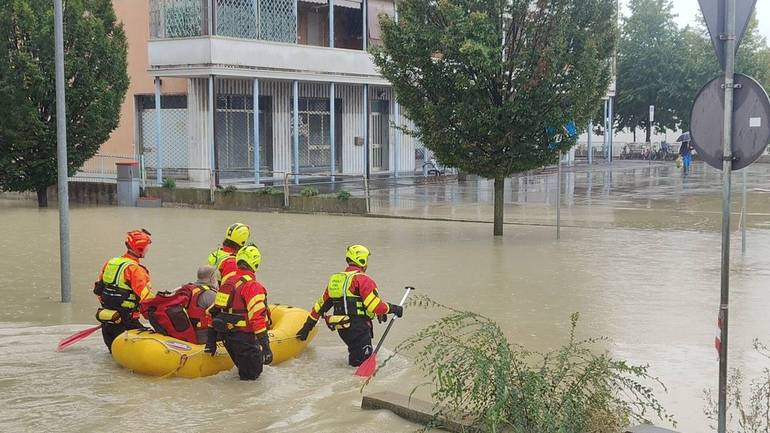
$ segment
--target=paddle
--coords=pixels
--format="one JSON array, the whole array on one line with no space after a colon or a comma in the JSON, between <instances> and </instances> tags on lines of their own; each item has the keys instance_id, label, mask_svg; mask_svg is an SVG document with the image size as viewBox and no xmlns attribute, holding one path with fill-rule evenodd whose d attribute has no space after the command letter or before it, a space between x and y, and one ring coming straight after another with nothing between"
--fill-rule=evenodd
<instances>
[{"instance_id":1,"label":"paddle","mask_svg":"<svg viewBox=\"0 0 770 433\"><path fill-rule=\"evenodd\" d=\"M77 333L61 340L58 345L56 350L61 351L74 344L86 338L96 331L100 329L102 325L97 325L97 326L80 331Z\"/></svg>"},{"instance_id":2,"label":"paddle","mask_svg":"<svg viewBox=\"0 0 770 433\"><path fill-rule=\"evenodd\" d=\"M374 374L377 366L376 355L381 347L386 337L391 329L397 318L395 315L391 320L372 354L358 367L354 374L357 376L369 378ZM415 290L414 287L406 286L404 295L398 305L403 306L411 290Z\"/></svg>"}]
</instances>

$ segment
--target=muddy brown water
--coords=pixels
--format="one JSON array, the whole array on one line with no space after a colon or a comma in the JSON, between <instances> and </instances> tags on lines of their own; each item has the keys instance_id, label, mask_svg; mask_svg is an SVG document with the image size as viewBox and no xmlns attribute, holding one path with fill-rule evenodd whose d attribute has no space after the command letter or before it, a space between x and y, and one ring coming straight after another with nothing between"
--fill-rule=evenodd
<instances>
[{"instance_id":1,"label":"muddy brown water","mask_svg":"<svg viewBox=\"0 0 770 433\"><path fill-rule=\"evenodd\" d=\"M581 312L580 335L610 337L606 350L636 363L648 363L669 389L658 394L685 432L709 432L703 413L703 389L716 387L717 363L713 342L719 293L719 234L715 231L635 228L568 228L557 243L551 227L507 226L505 238L493 239L488 224L311 215L297 215L180 209L73 208L72 212L73 304L59 304L58 225L56 210L39 210L25 202L0 201L0 409L3 431L178 431L393 432L412 431L418 427L387 412L360 411L360 381L345 364L345 349L336 336L324 329L301 358L267 369L257 383L240 383L234 371L196 380L146 378L117 367L96 335L61 354L53 351L58 340L92 324L96 304L90 289L103 261L122 252L124 232L142 226L153 232L153 243L146 260L156 289L171 289L193 278L196 268L220 241L225 227L235 221L248 223L264 257L259 277L269 290L271 301L309 308L321 291L329 274L342 269L345 245L362 243L372 248L370 271L386 299L397 303L406 284L441 302L478 311L500 322L511 340L534 350L554 349L565 341L571 312ZM734 244L733 256L730 363L752 375L763 365L750 346L755 336L769 341L770 234L762 229L751 229L749 252L742 258L738 242ZM407 393L424 379L408 357L398 357L378 376L368 390L391 390ZM409 308L386 344L386 350L441 315L437 311Z\"/></svg>"}]
</instances>

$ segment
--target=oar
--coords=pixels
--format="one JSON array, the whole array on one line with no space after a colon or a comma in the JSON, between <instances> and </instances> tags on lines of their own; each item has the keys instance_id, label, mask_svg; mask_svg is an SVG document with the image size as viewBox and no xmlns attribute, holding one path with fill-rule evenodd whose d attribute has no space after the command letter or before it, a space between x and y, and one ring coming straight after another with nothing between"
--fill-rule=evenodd
<instances>
[{"instance_id":1,"label":"oar","mask_svg":"<svg viewBox=\"0 0 770 433\"><path fill-rule=\"evenodd\" d=\"M96 331L100 329L102 325L97 325L97 326L80 331L77 333L61 340L58 345L56 350L61 351L74 344L86 338Z\"/></svg>"},{"instance_id":2,"label":"oar","mask_svg":"<svg viewBox=\"0 0 770 433\"><path fill-rule=\"evenodd\" d=\"M386 337L391 329L397 318L395 315L391 320L372 354L358 367L354 374L357 376L369 378L374 374L377 366L376 355L380 349ZM402 307L409 294L413 290L415 290L414 287L406 286L404 295L399 304Z\"/></svg>"}]
</instances>

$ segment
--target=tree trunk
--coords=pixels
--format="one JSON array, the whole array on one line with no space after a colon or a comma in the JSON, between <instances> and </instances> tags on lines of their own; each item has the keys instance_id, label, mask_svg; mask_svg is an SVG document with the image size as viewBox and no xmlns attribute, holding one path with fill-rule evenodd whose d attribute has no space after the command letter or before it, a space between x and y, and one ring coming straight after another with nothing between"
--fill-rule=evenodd
<instances>
[{"instance_id":1,"label":"tree trunk","mask_svg":"<svg viewBox=\"0 0 770 433\"><path fill-rule=\"evenodd\" d=\"M646 143L651 143L651 133L652 127L651 123L648 123L646 127Z\"/></svg>"},{"instance_id":2,"label":"tree trunk","mask_svg":"<svg viewBox=\"0 0 770 433\"><path fill-rule=\"evenodd\" d=\"M503 234L504 197L504 187L505 177L496 177L494 181L494 236L502 236Z\"/></svg>"},{"instance_id":3,"label":"tree trunk","mask_svg":"<svg viewBox=\"0 0 770 433\"><path fill-rule=\"evenodd\" d=\"M48 202L47 189L46 187L42 187L37 190L37 195L38 205L41 209L42 208L48 207Z\"/></svg>"},{"instance_id":4,"label":"tree trunk","mask_svg":"<svg viewBox=\"0 0 770 433\"><path fill-rule=\"evenodd\" d=\"M637 134L636 127L635 125L632 129L633 133L633 142L636 143L637 141Z\"/></svg>"}]
</instances>

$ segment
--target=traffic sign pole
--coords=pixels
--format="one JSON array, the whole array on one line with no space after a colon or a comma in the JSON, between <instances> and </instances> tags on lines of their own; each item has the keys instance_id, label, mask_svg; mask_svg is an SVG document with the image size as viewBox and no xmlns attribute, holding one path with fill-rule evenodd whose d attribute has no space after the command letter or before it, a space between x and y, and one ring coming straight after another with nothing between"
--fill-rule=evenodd
<instances>
[{"instance_id":1,"label":"traffic sign pole","mask_svg":"<svg viewBox=\"0 0 770 433\"><path fill-rule=\"evenodd\" d=\"M722 239L721 254L721 296L719 313L721 326L721 340L719 358L718 422L718 433L726 433L728 336L729 286L730 232L731 184L732 158L732 132L736 35L735 12L735 0L725 0L725 33L719 37L724 42L725 64L725 83L723 146L723 179Z\"/></svg>"}]
</instances>

